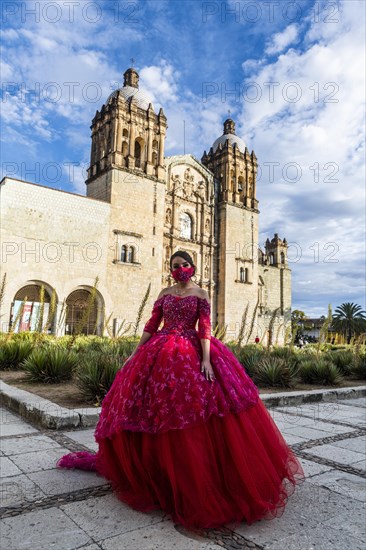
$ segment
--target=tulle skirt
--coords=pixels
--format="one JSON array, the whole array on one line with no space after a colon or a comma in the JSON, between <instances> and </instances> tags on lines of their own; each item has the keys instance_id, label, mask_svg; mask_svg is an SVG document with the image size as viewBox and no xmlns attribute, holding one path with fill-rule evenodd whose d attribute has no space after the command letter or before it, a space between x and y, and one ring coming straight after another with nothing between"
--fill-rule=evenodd
<instances>
[{"instance_id":1,"label":"tulle skirt","mask_svg":"<svg viewBox=\"0 0 366 550\"><path fill-rule=\"evenodd\" d=\"M171 519L187 528L214 528L229 523L237 524L243 521L250 524L262 518L269 519L282 515L289 496L293 493L296 485L305 479L302 467L294 453L288 446L260 398L256 405L237 414L231 413L223 417L212 415L207 422L184 429L175 429L156 434L125 430L101 441L93 465L90 453L85 453L85 469L95 469L110 482L118 498L135 509L144 512L160 509L167 513Z\"/></svg>"}]
</instances>

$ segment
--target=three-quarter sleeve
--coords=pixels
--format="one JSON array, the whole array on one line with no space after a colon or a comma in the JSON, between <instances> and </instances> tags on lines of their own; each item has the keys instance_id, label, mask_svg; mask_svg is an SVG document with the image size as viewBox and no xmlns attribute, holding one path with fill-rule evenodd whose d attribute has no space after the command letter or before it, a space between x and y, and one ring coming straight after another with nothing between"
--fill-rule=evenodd
<instances>
[{"instance_id":1,"label":"three-quarter sleeve","mask_svg":"<svg viewBox=\"0 0 366 550\"><path fill-rule=\"evenodd\" d=\"M151 334L155 333L158 329L163 316L163 296L154 302L150 319L148 320L143 329L143 331L149 332Z\"/></svg>"},{"instance_id":2,"label":"three-quarter sleeve","mask_svg":"<svg viewBox=\"0 0 366 550\"><path fill-rule=\"evenodd\" d=\"M200 339L207 339L211 340L211 327L210 310L210 306L209 302L205 299L199 299L199 306L198 331L197 331Z\"/></svg>"}]
</instances>

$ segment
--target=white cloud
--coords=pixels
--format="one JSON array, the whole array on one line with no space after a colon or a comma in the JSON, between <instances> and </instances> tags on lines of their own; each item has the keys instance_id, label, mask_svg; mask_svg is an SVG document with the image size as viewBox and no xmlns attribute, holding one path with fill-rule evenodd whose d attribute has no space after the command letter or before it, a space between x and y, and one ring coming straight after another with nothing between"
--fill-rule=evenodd
<instances>
[{"instance_id":1,"label":"white cloud","mask_svg":"<svg viewBox=\"0 0 366 550\"><path fill-rule=\"evenodd\" d=\"M262 92L260 99L254 104L244 100L240 121L254 148L262 171L257 187L260 211L267 213L261 220L260 241L264 241L269 233L276 231L293 243L291 253L297 252L290 263L293 272L293 299L299 308L305 310L307 314L318 314L317 302L333 301L344 295L344 300L362 301L364 296L364 279L352 277L353 271L361 270L360 259L364 257L364 246L359 237L364 221L365 186L364 125L365 112L364 105L365 73L364 31L360 23L364 8L359 2L344 2L342 6L342 17L337 25L313 23L304 39L305 51L290 50L280 55L275 62L269 63L264 59L261 66L245 78L244 82L255 81ZM267 82L276 83L272 102L269 98ZM265 163L279 163L273 167L274 181L269 180L270 169ZM291 162L300 170L298 179L294 182L294 168L289 169ZM299 89L299 100L291 103L291 96ZM309 281L313 284L298 286L301 281ZM335 274L340 269L346 274L340 277Z\"/></svg>"},{"instance_id":2,"label":"white cloud","mask_svg":"<svg viewBox=\"0 0 366 550\"><path fill-rule=\"evenodd\" d=\"M272 55L281 52L287 48L291 44L297 41L298 35L298 26L295 24L291 24L286 27L284 31L275 34L271 39L265 50L265 54Z\"/></svg>"},{"instance_id":3,"label":"white cloud","mask_svg":"<svg viewBox=\"0 0 366 550\"><path fill-rule=\"evenodd\" d=\"M162 60L160 66L151 66L143 67L140 72L141 85L140 87L146 90L153 97L154 108L155 104L164 105L169 102L178 101L178 87L177 80L179 79L180 73L175 70L173 66L164 60Z\"/></svg>"},{"instance_id":4,"label":"white cloud","mask_svg":"<svg viewBox=\"0 0 366 550\"><path fill-rule=\"evenodd\" d=\"M242 63L242 68L244 72L245 76L247 73L251 74L256 71L263 65L264 61L263 59L248 59Z\"/></svg>"},{"instance_id":5,"label":"white cloud","mask_svg":"<svg viewBox=\"0 0 366 550\"><path fill-rule=\"evenodd\" d=\"M54 133L52 130L43 110L34 100L29 102L24 100L24 98L19 91L16 95L6 94L2 101L1 116L3 123L7 126L13 126L21 128L24 133L29 134L37 139L41 138L50 141ZM6 141L6 132L3 135L3 140Z\"/></svg>"}]
</instances>

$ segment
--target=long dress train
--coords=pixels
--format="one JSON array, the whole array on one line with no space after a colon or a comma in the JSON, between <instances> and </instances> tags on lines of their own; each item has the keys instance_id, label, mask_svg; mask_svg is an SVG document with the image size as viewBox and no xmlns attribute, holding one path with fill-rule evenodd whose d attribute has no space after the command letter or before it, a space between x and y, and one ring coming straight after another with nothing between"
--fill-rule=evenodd
<instances>
[{"instance_id":1,"label":"long dress train","mask_svg":"<svg viewBox=\"0 0 366 550\"><path fill-rule=\"evenodd\" d=\"M69 453L57 461L57 467L93 470L109 480L118 498L135 509L146 512L155 509L162 509L175 521L189 528L204 528L219 527L227 523L238 523L244 520L249 524L262 518L269 519L281 515L296 485L306 479L301 464L286 442L259 396L257 387L228 347L211 335L210 306L207 300L192 295L181 298L167 293L154 302L152 314L144 329L153 334L122 367L102 403L102 409L94 435L98 448L97 453L79 452ZM215 381L208 381L201 371L202 349L200 338L210 339L210 360L215 376ZM157 330L163 317L163 329ZM198 319L198 329L194 328Z\"/></svg>"}]
</instances>

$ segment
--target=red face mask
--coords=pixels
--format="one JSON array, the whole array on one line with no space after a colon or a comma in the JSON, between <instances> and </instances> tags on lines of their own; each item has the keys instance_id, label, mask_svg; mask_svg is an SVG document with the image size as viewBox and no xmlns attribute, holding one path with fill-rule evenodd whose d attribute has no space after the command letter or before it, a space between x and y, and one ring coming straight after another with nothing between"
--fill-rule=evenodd
<instances>
[{"instance_id":1,"label":"red face mask","mask_svg":"<svg viewBox=\"0 0 366 550\"><path fill-rule=\"evenodd\" d=\"M194 267L183 267L181 266L172 271L172 275L173 277L176 281L185 282L189 280L193 274L194 272Z\"/></svg>"}]
</instances>

